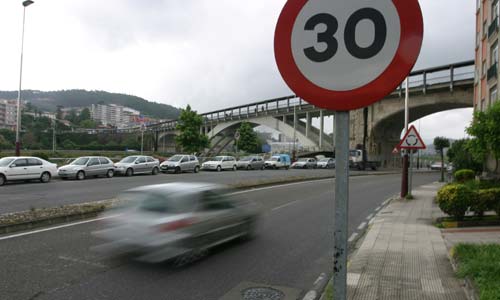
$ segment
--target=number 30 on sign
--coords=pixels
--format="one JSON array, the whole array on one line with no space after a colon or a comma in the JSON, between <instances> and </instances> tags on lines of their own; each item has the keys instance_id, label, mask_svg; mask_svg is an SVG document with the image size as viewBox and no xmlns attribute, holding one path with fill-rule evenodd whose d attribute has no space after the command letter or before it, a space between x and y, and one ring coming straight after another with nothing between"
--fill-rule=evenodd
<instances>
[{"instance_id":1,"label":"number 30 on sign","mask_svg":"<svg viewBox=\"0 0 500 300\"><path fill-rule=\"evenodd\" d=\"M423 21L420 7L417 0L351 0L347 1L337 0L288 0L279 18L275 35L275 55L278 67L286 83L298 96L315 105L323 108L342 111L360 108L371 104L381 99L393 91L404 79L412 69L418 57L421 48L423 36Z\"/></svg>"}]
</instances>

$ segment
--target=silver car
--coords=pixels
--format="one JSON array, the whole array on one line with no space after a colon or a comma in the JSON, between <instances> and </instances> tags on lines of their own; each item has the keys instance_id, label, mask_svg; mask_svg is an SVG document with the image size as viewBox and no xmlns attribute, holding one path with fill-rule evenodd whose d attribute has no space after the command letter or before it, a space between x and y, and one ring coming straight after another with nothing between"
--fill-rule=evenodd
<instances>
[{"instance_id":1,"label":"silver car","mask_svg":"<svg viewBox=\"0 0 500 300\"><path fill-rule=\"evenodd\" d=\"M165 173L170 172L178 173L185 172L191 172L198 173L200 169L200 165L199 161L197 157L193 155L175 155L160 164L161 171Z\"/></svg>"},{"instance_id":2,"label":"silver car","mask_svg":"<svg viewBox=\"0 0 500 300\"><path fill-rule=\"evenodd\" d=\"M315 168L317 167L317 163L315 158L299 158L298 161L294 162L291 166L291 168L302 168L304 169Z\"/></svg>"},{"instance_id":3,"label":"silver car","mask_svg":"<svg viewBox=\"0 0 500 300\"><path fill-rule=\"evenodd\" d=\"M258 206L222 185L203 183L173 183L145 186L129 190L118 197L124 203L122 207L107 213L110 218L105 220L107 227L92 234L106 242L93 248L92 250L107 254L124 254L129 253L138 255L137 259L147 262L159 262L189 254L195 254L222 243L238 238L253 236L259 212Z\"/></svg>"},{"instance_id":4,"label":"silver car","mask_svg":"<svg viewBox=\"0 0 500 300\"><path fill-rule=\"evenodd\" d=\"M317 168L321 168L326 169L335 168L335 159L326 157L328 158L323 158L318 161L317 164Z\"/></svg>"},{"instance_id":5,"label":"silver car","mask_svg":"<svg viewBox=\"0 0 500 300\"><path fill-rule=\"evenodd\" d=\"M78 180L82 180L88 177L92 177L105 176L109 178L113 177L115 168L113 162L109 158L105 157L91 156L86 157L81 157L76 159L68 165L63 166L58 169L58 174L60 178L64 179L73 178Z\"/></svg>"},{"instance_id":6,"label":"silver car","mask_svg":"<svg viewBox=\"0 0 500 300\"><path fill-rule=\"evenodd\" d=\"M258 156L250 156L240 159L237 163L237 169L255 170L264 169L264 160L262 157Z\"/></svg>"},{"instance_id":7,"label":"silver car","mask_svg":"<svg viewBox=\"0 0 500 300\"><path fill-rule=\"evenodd\" d=\"M144 156L139 155L135 156L129 156L124 158L119 162L114 164L115 170L116 173L128 176L131 176L135 174L150 174L154 175L158 174L160 170L159 167L159 161L149 156Z\"/></svg>"}]
</instances>

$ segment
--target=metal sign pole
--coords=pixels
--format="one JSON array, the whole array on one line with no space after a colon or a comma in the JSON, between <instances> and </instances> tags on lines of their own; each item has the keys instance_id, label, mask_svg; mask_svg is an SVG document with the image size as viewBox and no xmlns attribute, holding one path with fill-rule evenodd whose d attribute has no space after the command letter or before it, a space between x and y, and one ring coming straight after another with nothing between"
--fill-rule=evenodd
<instances>
[{"instance_id":1,"label":"metal sign pole","mask_svg":"<svg viewBox=\"0 0 500 300\"><path fill-rule=\"evenodd\" d=\"M349 188L349 111L335 112L335 120L336 126L335 130L336 164L335 174L336 172L334 211L334 255L333 298L336 300L343 300L347 299L347 253L348 255L347 238L348 210Z\"/></svg>"},{"instance_id":2,"label":"metal sign pole","mask_svg":"<svg viewBox=\"0 0 500 300\"><path fill-rule=\"evenodd\" d=\"M409 176L408 191L408 195L412 196L412 185L413 167L413 150L410 150L410 167Z\"/></svg>"}]
</instances>

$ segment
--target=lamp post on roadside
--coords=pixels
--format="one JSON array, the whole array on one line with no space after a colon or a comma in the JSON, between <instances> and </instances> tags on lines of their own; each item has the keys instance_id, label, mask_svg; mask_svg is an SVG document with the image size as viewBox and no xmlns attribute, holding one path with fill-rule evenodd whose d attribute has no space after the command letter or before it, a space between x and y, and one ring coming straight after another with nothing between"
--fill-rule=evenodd
<instances>
[{"instance_id":1,"label":"lamp post on roadside","mask_svg":"<svg viewBox=\"0 0 500 300\"><path fill-rule=\"evenodd\" d=\"M25 19L25 17L26 7L34 3L34 1L30 0L26 0L22 2L23 8L23 22L22 29L21 52L20 67L19 86L17 104L17 114L16 135L16 139L15 148L16 156L20 156L20 138L21 116L21 110L20 106L21 98L22 78L23 60L24 37Z\"/></svg>"}]
</instances>

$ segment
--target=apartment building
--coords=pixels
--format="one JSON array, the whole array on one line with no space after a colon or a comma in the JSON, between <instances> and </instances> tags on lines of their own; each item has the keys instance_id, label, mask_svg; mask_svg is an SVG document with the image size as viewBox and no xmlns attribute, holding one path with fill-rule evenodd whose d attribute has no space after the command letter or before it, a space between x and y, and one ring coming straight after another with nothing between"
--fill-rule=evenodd
<instances>
[{"instance_id":1,"label":"apartment building","mask_svg":"<svg viewBox=\"0 0 500 300\"><path fill-rule=\"evenodd\" d=\"M5 128L14 130L16 126L17 114L17 104L16 100L4 100L0 99L0 128Z\"/></svg>"},{"instance_id":2,"label":"apartment building","mask_svg":"<svg viewBox=\"0 0 500 300\"><path fill-rule=\"evenodd\" d=\"M91 109L91 113L92 119L101 123L106 126L113 126L119 128L125 128L130 126L135 116L139 116L140 112L136 110L126 107L114 104L105 105L99 104L92 104Z\"/></svg>"},{"instance_id":3,"label":"apartment building","mask_svg":"<svg viewBox=\"0 0 500 300\"><path fill-rule=\"evenodd\" d=\"M477 5L476 14L476 39L475 58L476 64L475 69L474 109L484 111L498 100L498 86L499 68L498 64L499 58L498 46L500 33L499 32L499 17L500 13L499 0L476 0Z\"/></svg>"}]
</instances>

